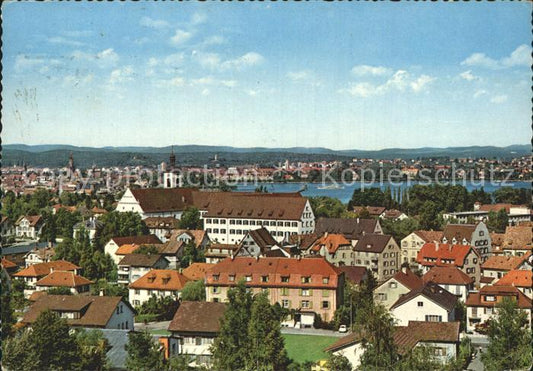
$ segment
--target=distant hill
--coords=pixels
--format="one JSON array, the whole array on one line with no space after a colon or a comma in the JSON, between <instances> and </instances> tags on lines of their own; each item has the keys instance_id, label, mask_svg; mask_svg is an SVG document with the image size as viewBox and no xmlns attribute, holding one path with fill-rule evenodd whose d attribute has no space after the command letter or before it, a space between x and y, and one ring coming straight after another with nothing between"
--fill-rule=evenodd
<instances>
[{"instance_id":1,"label":"distant hill","mask_svg":"<svg viewBox=\"0 0 533 371\"><path fill-rule=\"evenodd\" d=\"M514 145L506 147L482 146L435 148L428 147L424 148L408 149L395 148L372 151L364 150L332 150L327 148L317 147L266 148L262 147L243 148L224 146L183 145L160 147L105 147L101 148L85 147L79 147L68 145L39 145L7 144L2 147L2 160L3 166L26 163L33 166L56 167L65 166L68 160L69 154L73 153L77 165L83 168L95 165L100 166L153 165L167 160L172 147L177 156L178 164L200 166L207 163L216 155L227 166L249 163L256 163L264 165L275 165L288 159L293 162L349 160L355 157L360 158L388 159L401 158L405 159L447 157L499 158L503 159L531 155L531 145Z\"/></svg>"}]
</instances>

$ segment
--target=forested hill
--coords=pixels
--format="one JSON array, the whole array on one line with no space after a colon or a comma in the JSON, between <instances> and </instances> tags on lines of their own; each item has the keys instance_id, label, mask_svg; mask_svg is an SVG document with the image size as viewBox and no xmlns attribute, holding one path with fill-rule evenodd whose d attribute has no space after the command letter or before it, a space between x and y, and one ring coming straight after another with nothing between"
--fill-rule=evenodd
<instances>
[{"instance_id":1,"label":"forested hill","mask_svg":"<svg viewBox=\"0 0 533 371\"><path fill-rule=\"evenodd\" d=\"M260 147L243 148L223 146L182 145L173 147L179 165L202 165L208 163L217 155L219 160L228 166L240 164L253 163L264 165L275 165L288 159L292 162L325 161L339 160L344 161L355 157L362 158L387 159L400 158L408 159L419 158L452 157L468 157L477 158L481 157L506 159L530 155L531 145L516 145L505 147L481 146L463 147L403 149L396 148L372 151L364 150L335 150L319 147L267 148ZM101 148L85 147L79 147L68 145L37 145L9 144L3 146L2 151L3 166L26 163L33 166L57 167L65 166L71 151L78 166L86 167L94 165L101 166L152 165L167 160L172 147L105 147Z\"/></svg>"}]
</instances>

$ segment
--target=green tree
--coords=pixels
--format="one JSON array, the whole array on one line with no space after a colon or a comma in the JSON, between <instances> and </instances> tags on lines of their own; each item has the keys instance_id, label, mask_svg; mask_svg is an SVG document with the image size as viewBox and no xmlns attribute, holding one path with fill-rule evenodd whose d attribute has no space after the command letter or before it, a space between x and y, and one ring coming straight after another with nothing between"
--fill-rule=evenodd
<instances>
[{"instance_id":1,"label":"green tree","mask_svg":"<svg viewBox=\"0 0 533 371\"><path fill-rule=\"evenodd\" d=\"M395 241L400 241L413 232L420 229L420 224L417 219L413 218L409 218L401 220L394 221L396 220L384 219L379 221L382 227L384 234L388 234L392 236Z\"/></svg>"},{"instance_id":2,"label":"green tree","mask_svg":"<svg viewBox=\"0 0 533 371\"><path fill-rule=\"evenodd\" d=\"M245 362L247 370L266 370L285 370L289 362L286 351L284 347L284 340L281 335L280 326L280 320L275 311L270 304L267 293L260 293L254 297L253 303L251 309L251 314L248 326L248 334L249 348Z\"/></svg>"},{"instance_id":3,"label":"green tree","mask_svg":"<svg viewBox=\"0 0 533 371\"><path fill-rule=\"evenodd\" d=\"M203 225L202 221L200 217L200 213L198 209L194 207L188 207L182 214L179 223L179 228L184 229L196 230L197 229L203 229Z\"/></svg>"},{"instance_id":4,"label":"green tree","mask_svg":"<svg viewBox=\"0 0 533 371\"><path fill-rule=\"evenodd\" d=\"M531 204L531 193L529 189L521 188L501 187L492 193L493 196L496 203L508 203L518 205L520 204L529 205Z\"/></svg>"},{"instance_id":5,"label":"green tree","mask_svg":"<svg viewBox=\"0 0 533 371\"><path fill-rule=\"evenodd\" d=\"M437 361L435 357L432 349L428 347L419 345L410 350L407 354L403 355L399 361L394 366L394 370L405 371L416 371L437 370L442 368L442 364Z\"/></svg>"},{"instance_id":6,"label":"green tree","mask_svg":"<svg viewBox=\"0 0 533 371\"><path fill-rule=\"evenodd\" d=\"M172 319L180 303L169 296L163 297L157 297L153 295L140 306L138 310L139 314L144 315L149 314L153 315L157 315L159 321L163 321L172 320Z\"/></svg>"},{"instance_id":7,"label":"green tree","mask_svg":"<svg viewBox=\"0 0 533 371\"><path fill-rule=\"evenodd\" d=\"M354 190L352 197L349 204L349 209L351 209L355 206L377 206L386 207L386 198L385 193L378 188L367 188L365 189L358 189Z\"/></svg>"},{"instance_id":8,"label":"green tree","mask_svg":"<svg viewBox=\"0 0 533 371\"><path fill-rule=\"evenodd\" d=\"M184 252L180 260L180 268L187 268L191 264L195 262L205 262L204 251L198 248L197 248L194 242L188 242L184 248Z\"/></svg>"},{"instance_id":9,"label":"green tree","mask_svg":"<svg viewBox=\"0 0 533 371\"><path fill-rule=\"evenodd\" d=\"M137 249L135 250L135 254L146 254L144 255L158 254L159 252L159 251L156 246L152 245L142 245Z\"/></svg>"},{"instance_id":10,"label":"green tree","mask_svg":"<svg viewBox=\"0 0 533 371\"><path fill-rule=\"evenodd\" d=\"M435 202L431 201L425 201L420 210L419 220L421 228L425 230L437 230L440 228L439 217L437 206Z\"/></svg>"},{"instance_id":11,"label":"green tree","mask_svg":"<svg viewBox=\"0 0 533 371\"><path fill-rule=\"evenodd\" d=\"M35 353L33 349L32 335L31 331L25 330L13 337L2 340L2 365L11 370L26 371L30 371L39 370L39 360L35 357Z\"/></svg>"},{"instance_id":12,"label":"green tree","mask_svg":"<svg viewBox=\"0 0 533 371\"><path fill-rule=\"evenodd\" d=\"M341 355L336 355L332 353L330 353L327 362L326 367L331 370L340 371L350 371L353 369L352 368L351 364L347 358Z\"/></svg>"},{"instance_id":13,"label":"green tree","mask_svg":"<svg viewBox=\"0 0 533 371\"><path fill-rule=\"evenodd\" d=\"M1 340L5 340L12 332L12 325L16 322L13 315L12 294L12 289L10 286L10 279L6 271L2 269L0 274L1 280L1 291L0 295L1 299Z\"/></svg>"},{"instance_id":14,"label":"green tree","mask_svg":"<svg viewBox=\"0 0 533 371\"><path fill-rule=\"evenodd\" d=\"M138 213L130 212L122 212L114 211L103 215L98 219L103 223L103 227L97 231L95 238L95 246L98 250L103 251L103 248L108 241L113 237L119 237L141 235L148 234L149 230Z\"/></svg>"},{"instance_id":15,"label":"green tree","mask_svg":"<svg viewBox=\"0 0 533 371\"><path fill-rule=\"evenodd\" d=\"M126 345L127 356L126 361L126 368L129 370L140 370L144 371L157 370L164 370L164 357L163 353L159 351L159 346L153 340L151 335L147 332L132 332L134 331L128 333L128 342Z\"/></svg>"},{"instance_id":16,"label":"green tree","mask_svg":"<svg viewBox=\"0 0 533 371\"><path fill-rule=\"evenodd\" d=\"M64 286L62 287L53 287L48 290L47 291L48 295L72 295L72 293L69 287L64 287Z\"/></svg>"},{"instance_id":17,"label":"green tree","mask_svg":"<svg viewBox=\"0 0 533 371\"><path fill-rule=\"evenodd\" d=\"M129 293L127 286L115 283L110 282L106 279L100 279L96 281L96 284L91 286L91 295L100 295L101 292L105 296L120 296L126 300L128 300Z\"/></svg>"},{"instance_id":18,"label":"green tree","mask_svg":"<svg viewBox=\"0 0 533 371\"><path fill-rule=\"evenodd\" d=\"M531 331L528 326L527 312L519 309L516 301L508 298L504 298L497 308L497 314L495 318L489 322L488 332L489 344L487 351L482 356L482 360L485 366L489 370L500 370L523 369L528 368L532 365L533 359L531 351L532 338Z\"/></svg>"},{"instance_id":19,"label":"green tree","mask_svg":"<svg viewBox=\"0 0 533 371\"><path fill-rule=\"evenodd\" d=\"M310 197L309 199L311 207L316 218L322 217L331 218L339 218L346 209L345 205L339 200L335 198L323 196L319 196L317 197Z\"/></svg>"},{"instance_id":20,"label":"green tree","mask_svg":"<svg viewBox=\"0 0 533 371\"><path fill-rule=\"evenodd\" d=\"M82 329L76 331L76 339L80 352L80 362L78 366L80 370L87 371L99 371L108 370L109 368L107 357L108 340L104 336L102 331L96 329L87 331Z\"/></svg>"},{"instance_id":21,"label":"green tree","mask_svg":"<svg viewBox=\"0 0 533 371\"><path fill-rule=\"evenodd\" d=\"M181 299L184 301L205 301L206 299L205 284L203 280L196 281L190 281L186 283L181 292Z\"/></svg>"},{"instance_id":22,"label":"green tree","mask_svg":"<svg viewBox=\"0 0 533 371\"><path fill-rule=\"evenodd\" d=\"M498 233L504 233L508 224L508 217L507 213L505 209L502 209L497 212L491 211L488 215L488 219L487 226L489 230Z\"/></svg>"},{"instance_id":23,"label":"green tree","mask_svg":"<svg viewBox=\"0 0 533 371\"><path fill-rule=\"evenodd\" d=\"M248 327L253 299L251 293L247 291L245 284L242 280L236 287L228 290L228 306L221 322L221 328L218 336L214 341L212 348L214 363L214 369L222 371L243 370L248 356L248 348L249 344L248 337Z\"/></svg>"}]
</instances>

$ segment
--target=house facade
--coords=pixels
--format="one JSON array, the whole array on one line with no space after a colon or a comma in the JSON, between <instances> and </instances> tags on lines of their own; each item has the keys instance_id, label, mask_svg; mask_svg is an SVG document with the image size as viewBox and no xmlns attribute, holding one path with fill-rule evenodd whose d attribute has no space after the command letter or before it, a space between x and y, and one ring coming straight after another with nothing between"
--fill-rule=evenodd
<instances>
[{"instance_id":1,"label":"house facade","mask_svg":"<svg viewBox=\"0 0 533 371\"><path fill-rule=\"evenodd\" d=\"M408 268L404 266L401 270L375 288L374 293L374 301L382 305L388 309L395 303L397 302L400 297L407 294L411 291L422 287L424 283L422 279L416 275Z\"/></svg>"},{"instance_id":2,"label":"house facade","mask_svg":"<svg viewBox=\"0 0 533 371\"><path fill-rule=\"evenodd\" d=\"M408 235L403 239L401 241L401 263L408 263L412 266L416 266L417 264L416 260L418 253L424 244L430 242L440 242L442 238L442 231L433 231L417 230Z\"/></svg>"},{"instance_id":3,"label":"house facade","mask_svg":"<svg viewBox=\"0 0 533 371\"><path fill-rule=\"evenodd\" d=\"M363 266L373 273L378 282L382 282L389 278L400 270L400 256L401 252L398 245L390 235L376 234L368 234L364 233L357 242L353 249L354 253L354 265Z\"/></svg>"},{"instance_id":4,"label":"house facade","mask_svg":"<svg viewBox=\"0 0 533 371\"><path fill-rule=\"evenodd\" d=\"M476 249L476 250L480 255L483 262L492 255L492 243L490 234L485 223L479 222L476 224L449 224L444 228L442 242L446 244L456 244L469 245Z\"/></svg>"},{"instance_id":5,"label":"house facade","mask_svg":"<svg viewBox=\"0 0 533 371\"><path fill-rule=\"evenodd\" d=\"M37 281L35 284L36 291L47 291L53 288L66 288L74 295L89 295L90 287L94 282L76 274L71 271L63 271L53 270L51 273Z\"/></svg>"},{"instance_id":6,"label":"house facade","mask_svg":"<svg viewBox=\"0 0 533 371\"><path fill-rule=\"evenodd\" d=\"M24 280L26 287L24 293L25 298L29 298L36 290L36 283L46 276L55 271L68 271L76 274L80 274L81 267L75 265L67 261L60 260L43 263L38 263L21 270L13 275L14 278Z\"/></svg>"},{"instance_id":7,"label":"house facade","mask_svg":"<svg viewBox=\"0 0 533 371\"><path fill-rule=\"evenodd\" d=\"M350 241L341 234L330 234L326 232L323 236L318 239L310 248L308 252L314 255L318 255L322 256L331 263L337 266L351 266L355 265L355 254Z\"/></svg>"},{"instance_id":8,"label":"house facade","mask_svg":"<svg viewBox=\"0 0 533 371\"><path fill-rule=\"evenodd\" d=\"M189 280L184 276L175 270L161 269L151 270L140 278L129 285L129 300L134 306L138 306L149 300L152 296L161 297L167 297L169 296L176 299L179 299L182 289Z\"/></svg>"},{"instance_id":9,"label":"house facade","mask_svg":"<svg viewBox=\"0 0 533 371\"><path fill-rule=\"evenodd\" d=\"M36 248L27 253L24 258L25 260L25 266L28 267L35 264L44 263L50 262L55 254L55 249L51 247L40 248Z\"/></svg>"},{"instance_id":10,"label":"house facade","mask_svg":"<svg viewBox=\"0 0 533 371\"><path fill-rule=\"evenodd\" d=\"M295 317L285 321L287 325L299 327L312 327L316 313L325 321L332 321L335 311L342 302L343 298L344 275L336 270L334 266L322 258L304 258L300 259L288 258L259 258L237 257L226 259L212 267L206 274L206 301L226 302L228 289L235 286L239 281L244 279L246 286L255 293L267 291L271 304L278 303L284 308L296 311Z\"/></svg>"},{"instance_id":11,"label":"house facade","mask_svg":"<svg viewBox=\"0 0 533 371\"><path fill-rule=\"evenodd\" d=\"M432 282L440 286L440 287L457 296L463 303L466 302L467 296L470 291L474 289L474 280L469 276L458 268L456 267L449 267L433 266L422 278L424 283Z\"/></svg>"},{"instance_id":12,"label":"house facade","mask_svg":"<svg viewBox=\"0 0 533 371\"><path fill-rule=\"evenodd\" d=\"M15 231L16 237L21 238L27 238L36 239L40 237L44 223L40 215L29 215L25 216L22 216L16 221L15 226Z\"/></svg>"},{"instance_id":13,"label":"house facade","mask_svg":"<svg viewBox=\"0 0 533 371\"><path fill-rule=\"evenodd\" d=\"M123 257L123 254L117 254L118 250L123 246L128 245L134 245L138 246L145 245L159 245L163 243L154 235L142 235L140 236L114 237L109 240L104 247L104 252L110 255L113 260L117 265Z\"/></svg>"},{"instance_id":14,"label":"house facade","mask_svg":"<svg viewBox=\"0 0 533 371\"><path fill-rule=\"evenodd\" d=\"M165 269L169 266L169 262L160 254L129 254L124 256L118 265L118 275L117 282L124 285L129 285L140 278L153 269Z\"/></svg>"}]
</instances>

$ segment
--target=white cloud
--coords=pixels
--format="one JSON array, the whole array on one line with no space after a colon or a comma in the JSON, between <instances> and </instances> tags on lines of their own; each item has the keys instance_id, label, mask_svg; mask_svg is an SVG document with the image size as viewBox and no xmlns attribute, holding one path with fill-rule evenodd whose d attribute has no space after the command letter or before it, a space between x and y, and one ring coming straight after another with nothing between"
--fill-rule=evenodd
<instances>
[{"instance_id":1,"label":"white cloud","mask_svg":"<svg viewBox=\"0 0 533 371\"><path fill-rule=\"evenodd\" d=\"M339 93L347 93L354 96L358 96L364 98L377 95L382 95L394 90L399 91L403 91L409 88L416 93L421 92L430 83L435 80L435 78L427 75L421 75L417 77L412 77L406 70L399 70L383 84L374 84L366 82L351 83L348 88L340 89Z\"/></svg>"},{"instance_id":2,"label":"white cloud","mask_svg":"<svg viewBox=\"0 0 533 371\"><path fill-rule=\"evenodd\" d=\"M118 54L112 49L114 48L108 48L96 54L96 59L108 61L113 62L117 62L119 58Z\"/></svg>"},{"instance_id":3,"label":"white cloud","mask_svg":"<svg viewBox=\"0 0 533 371\"><path fill-rule=\"evenodd\" d=\"M197 79L193 79L190 81L190 85L193 86L221 86L231 88L237 86L237 81L233 80L222 80L216 79L211 76L206 76Z\"/></svg>"},{"instance_id":4,"label":"white cloud","mask_svg":"<svg viewBox=\"0 0 533 371\"><path fill-rule=\"evenodd\" d=\"M46 40L50 43L66 45L73 46L80 46L84 45L84 43L79 41L74 40L70 40L60 36L55 36L57 37L51 37Z\"/></svg>"},{"instance_id":5,"label":"white cloud","mask_svg":"<svg viewBox=\"0 0 533 371\"><path fill-rule=\"evenodd\" d=\"M427 75L421 75L415 80L410 83L411 89L415 92L419 92L423 90L425 86L435 80L436 79Z\"/></svg>"},{"instance_id":6,"label":"white cloud","mask_svg":"<svg viewBox=\"0 0 533 371\"><path fill-rule=\"evenodd\" d=\"M227 69L236 69L238 70L243 68L252 66L260 64L264 61L264 57L258 53L254 52L248 52L240 57L233 59L228 60L224 62L219 67L224 70Z\"/></svg>"},{"instance_id":7,"label":"white cloud","mask_svg":"<svg viewBox=\"0 0 533 371\"><path fill-rule=\"evenodd\" d=\"M202 44L203 46L218 45L225 43L226 41L223 36L215 35L213 36L207 37L203 42Z\"/></svg>"},{"instance_id":8,"label":"white cloud","mask_svg":"<svg viewBox=\"0 0 533 371\"><path fill-rule=\"evenodd\" d=\"M203 89L201 93L203 96L206 96L210 94L210 90L206 88L207 89Z\"/></svg>"},{"instance_id":9,"label":"white cloud","mask_svg":"<svg viewBox=\"0 0 533 371\"><path fill-rule=\"evenodd\" d=\"M461 65L485 67L491 69L499 69L508 68L516 66L531 66L531 47L524 44L517 47L508 57L504 57L498 60L489 57L483 53L474 53L468 57L468 58L461 62Z\"/></svg>"},{"instance_id":10,"label":"white cloud","mask_svg":"<svg viewBox=\"0 0 533 371\"><path fill-rule=\"evenodd\" d=\"M475 98L479 98L480 96L488 94L488 92L486 90L482 89L478 90L473 94L474 99Z\"/></svg>"},{"instance_id":11,"label":"white cloud","mask_svg":"<svg viewBox=\"0 0 533 371\"><path fill-rule=\"evenodd\" d=\"M15 59L14 67L17 72L21 72L25 70L33 68L41 65L45 63L47 61L43 58L39 57L33 57L25 55L18 55Z\"/></svg>"},{"instance_id":12,"label":"white cloud","mask_svg":"<svg viewBox=\"0 0 533 371\"><path fill-rule=\"evenodd\" d=\"M206 76L208 77L204 77L196 79L191 80L191 84L194 85L211 85L215 84L216 80L212 77L210 76Z\"/></svg>"},{"instance_id":13,"label":"white cloud","mask_svg":"<svg viewBox=\"0 0 533 371\"><path fill-rule=\"evenodd\" d=\"M157 66L159 64L159 60L157 58L151 57L150 59L149 57L148 63L147 61L148 66L153 67Z\"/></svg>"},{"instance_id":14,"label":"white cloud","mask_svg":"<svg viewBox=\"0 0 533 371\"><path fill-rule=\"evenodd\" d=\"M223 86L231 88L232 88L238 85L237 81L233 80L222 80L220 81Z\"/></svg>"},{"instance_id":15,"label":"white cloud","mask_svg":"<svg viewBox=\"0 0 533 371\"><path fill-rule=\"evenodd\" d=\"M163 29L169 27L170 27L170 25L167 21L163 20L153 19L149 17L145 16L140 19L140 25L146 27L156 29Z\"/></svg>"},{"instance_id":16,"label":"white cloud","mask_svg":"<svg viewBox=\"0 0 533 371\"><path fill-rule=\"evenodd\" d=\"M174 53L165 57L164 62L166 65L173 66L178 66L182 64L184 60L184 56L183 53Z\"/></svg>"},{"instance_id":17,"label":"white cloud","mask_svg":"<svg viewBox=\"0 0 533 371\"><path fill-rule=\"evenodd\" d=\"M68 75L63 78L63 85L71 85L75 87L78 86L83 86L88 84L93 81L94 77L94 75L92 74L88 74L84 76L74 75Z\"/></svg>"},{"instance_id":18,"label":"white cloud","mask_svg":"<svg viewBox=\"0 0 533 371\"><path fill-rule=\"evenodd\" d=\"M291 80L295 82L298 82L310 84L312 86L319 86L322 84L321 83L317 78L313 72L309 70L302 70L300 71L292 71L287 73L287 77Z\"/></svg>"},{"instance_id":19,"label":"white cloud","mask_svg":"<svg viewBox=\"0 0 533 371\"><path fill-rule=\"evenodd\" d=\"M125 66L125 67L113 70L111 73L109 81L112 85L115 84L127 82L133 80L134 70L132 66Z\"/></svg>"},{"instance_id":20,"label":"white cloud","mask_svg":"<svg viewBox=\"0 0 533 371\"><path fill-rule=\"evenodd\" d=\"M185 83L185 79L183 77L177 76L179 77L175 77L168 81L171 86L183 86Z\"/></svg>"},{"instance_id":21,"label":"white cloud","mask_svg":"<svg viewBox=\"0 0 533 371\"><path fill-rule=\"evenodd\" d=\"M249 89L244 92L250 96L255 97L259 92L257 90Z\"/></svg>"},{"instance_id":22,"label":"white cloud","mask_svg":"<svg viewBox=\"0 0 533 371\"><path fill-rule=\"evenodd\" d=\"M171 43L175 44L176 45L182 44L189 40L192 36L192 33L190 32L179 29L175 31L175 35L171 37Z\"/></svg>"},{"instance_id":23,"label":"white cloud","mask_svg":"<svg viewBox=\"0 0 533 371\"><path fill-rule=\"evenodd\" d=\"M459 74L460 77L465 80L469 81L480 80L480 78L479 77L472 74L470 69Z\"/></svg>"},{"instance_id":24,"label":"white cloud","mask_svg":"<svg viewBox=\"0 0 533 371\"><path fill-rule=\"evenodd\" d=\"M499 95L492 97L490 100L491 103L500 104L506 102L508 98L507 95Z\"/></svg>"},{"instance_id":25,"label":"white cloud","mask_svg":"<svg viewBox=\"0 0 533 371\"><path fill-rule=\"evenodd\" d=\"M207 19L207 17L205 14L201 13L194 13L191 19L191 24L196 25L204 23Z\"/></svg>"},{"instance_id":26,"label":"white cloud","mask_svg":"<svg viewBox=\"0 0 533 371\"><path fill-rule=\"evenodd\" d=\"M120 59L118 54L111 48L109 48L95 54L87 53L83 51L76 50L70 54L71 58L75 60L84 61L95 62L98 66L102 68L114 66L118 61Z\"/></svg>"},{"instance_id":27,"label":"white cloud","mask_svg":"<svg viewBox=\"0 0 533 371\"><path fill-rule=\"evenodd\" d=\"M215 69L219 66L221 62L221 58L218 54L214 53L206 53L193 51L192 55L198 62L202 67L211 69Z\"/></svg>"},{"instance_id":28,"label":"white cloud","mask_svg":"<svg viewBox=\"0 0 533 371\"><path fill-rule=\"evenodd\" d=\"M358 65L353 67L351 71L354 75L358 76L371 75L375 76L390 75L392 72L392 70L388 68L380 66Z\"/></svg>"}]
</instances>

